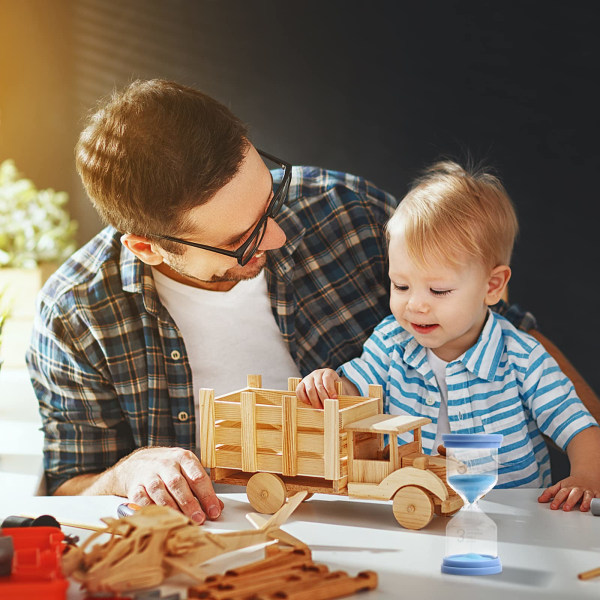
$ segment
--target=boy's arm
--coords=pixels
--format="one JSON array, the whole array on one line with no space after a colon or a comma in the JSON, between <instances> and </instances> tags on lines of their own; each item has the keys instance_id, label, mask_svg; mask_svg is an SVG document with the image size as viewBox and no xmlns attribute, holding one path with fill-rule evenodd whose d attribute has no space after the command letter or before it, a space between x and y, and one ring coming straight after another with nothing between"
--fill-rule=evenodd
<instances>
[{"instance_id":1,"label":"boy's arm","mask_svg":"<svg viewBox=\"0 0 600 600\"><path fill-rule=\"evenodd\" d=\"M571 475L548 488L538 498L539 503L552 501L549 508L556 510L562 505L564 511L570 511L581 500L580 511L589 511L591 500L595 497L600 497L600 427L591 426L581 431L574 436L567 447L567 452L571 466Z\"/></svg>"}]
</instances>

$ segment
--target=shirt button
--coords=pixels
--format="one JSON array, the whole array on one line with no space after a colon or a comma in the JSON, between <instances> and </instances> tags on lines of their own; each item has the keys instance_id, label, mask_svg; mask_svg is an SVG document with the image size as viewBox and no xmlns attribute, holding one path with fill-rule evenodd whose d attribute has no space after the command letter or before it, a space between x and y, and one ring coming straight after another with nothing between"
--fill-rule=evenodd
<instances>
[{"instance_id":1,"label":"shirt button","mask_svg":"<svg viewBox=\"0 0 600 600\"><path fill-rule=\"evenodd\" d=\"M458 415L459 420L462 420L463 418L463 413L464 412L460 411L459 410Z\"/></svg>"},{"instance_id":2,"label":"shirt button","mask_svg":"<svg viewBox=\"0 0 600 600\"><path fill-rule=\"evenodd\" d=\"M181 356L180 352L176 350L173 350L171 353L171 358L174 360L179 360Z\"/></svg>"},{"instance_id":3,"label":"shirt button","mask_svg":"<svg viewBox=\"0 0 600 600\"><path fill-rule=\"evenodd\" d=\"M434 405L435 403L435 398L434 398L431 396L427 396L426 399L426 404L430 406Z\"/></svg>"},{"instance_id":4,"label":"shirt button","mask_svg":"<svg viewBox=\"0 0 600 600\"><path fill-rule=\"evenodd\" d=\"M183 422L187 421L189 417L188 413L184 411L182 411L178 413L178 419Z\"/></svg>"}]
</instances>

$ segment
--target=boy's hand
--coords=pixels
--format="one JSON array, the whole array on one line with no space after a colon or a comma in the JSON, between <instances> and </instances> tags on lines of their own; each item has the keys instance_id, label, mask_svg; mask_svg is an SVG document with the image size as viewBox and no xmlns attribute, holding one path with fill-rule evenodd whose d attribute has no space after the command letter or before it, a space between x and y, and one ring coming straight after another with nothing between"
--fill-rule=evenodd
<instances>
[{"instance_id":1,"label":"boy's hand","mask_svg":"<svg viewBox=\"0 0 600 600\"><path fill-rule=\"evenodd\" d=\"M589 510L591 501L594 497L600 497L600 481L592 478L588 475L580 476L573 474L554 485L546 489L538 498L538 502L545 503L551 501L550 508L557 511L562 505L563 511L569 511L573 509L577 503L581 500L580 511L585 512Z\"/></svg>"},{"instance_id":2,"label":"boy's hand","mask_svg":"<svg viewBox=\"0 0 600 600\"><path fill-rule=\"evenodd\" d=\"M305 403L310 404L315 408L323 408L322 402L326 399L332 398L333 399L337 398L337 394L335 384L336 381L341 381L341 377L332 369L327 368L313 371L300 382L296 389L296 393L299 400Z\"/></svg>"}]
</instances>

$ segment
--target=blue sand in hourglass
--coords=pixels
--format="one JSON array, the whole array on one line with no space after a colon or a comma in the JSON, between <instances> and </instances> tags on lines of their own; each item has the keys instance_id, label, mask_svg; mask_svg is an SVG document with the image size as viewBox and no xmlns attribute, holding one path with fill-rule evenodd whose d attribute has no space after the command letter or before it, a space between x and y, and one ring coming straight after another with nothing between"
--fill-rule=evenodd
<instances>
[{"instance_id":1,"label":"blue sand in hourglass","mask_svg":"<svg viewBox=\"0 0 600 600\"><path fill-rule=\"evenodd\" d=\"M467 499L469 503L472 503L494 486L496 479L495 475L483 474L465 474L463 475L453 475L448 478L448 483L456 490L463 494Z\"/></svg>"}]
</instances>

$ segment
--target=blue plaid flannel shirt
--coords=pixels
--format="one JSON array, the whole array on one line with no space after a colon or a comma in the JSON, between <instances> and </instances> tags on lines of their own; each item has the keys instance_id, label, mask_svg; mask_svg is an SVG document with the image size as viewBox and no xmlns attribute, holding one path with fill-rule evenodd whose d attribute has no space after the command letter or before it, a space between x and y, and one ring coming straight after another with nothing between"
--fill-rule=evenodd
<instances>
[{"instance_id":1,"label":"blue plaid flannel shirt","mask_svg":"<svg viewBox=\"0 0 600 600\"><path fill-rule=\"evenodd\" d=\"M192 376L182 336L170 315L159 301L150 269L120 244L120 234L108 226L64 263L45 285L38 297L38 310L27 360L33 387L37 396L45 435L44 462L49 493L75 475L101 472L137 448L148 446L175 446L193 450L196 444ZM352 175L310 167L294 167L289 196L276 220L288 236L284 247L267 252L266 278L274 316L291 353L303 375L323 366L336 367L361 354L362 345L377 324L389 313L386 246L382 228L398 205L396 199L365 180ZM274 181L280 180L281 172L275 172Z\"/></svg>"}]
</instances>

